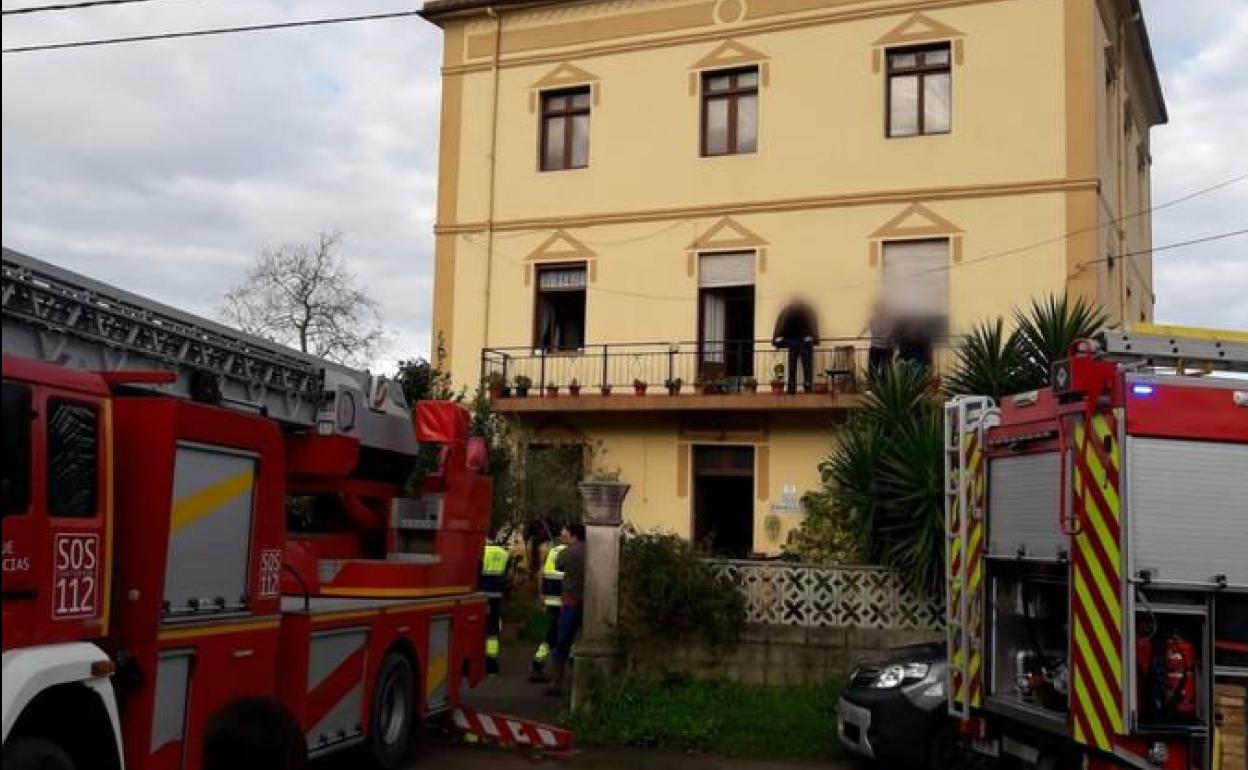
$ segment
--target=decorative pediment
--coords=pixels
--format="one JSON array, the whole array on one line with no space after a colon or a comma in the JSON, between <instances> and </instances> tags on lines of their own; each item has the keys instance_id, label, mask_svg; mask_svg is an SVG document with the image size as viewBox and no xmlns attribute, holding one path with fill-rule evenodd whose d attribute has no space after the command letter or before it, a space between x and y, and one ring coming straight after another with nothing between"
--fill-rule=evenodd
<instances>
[{"instance_id":1,"label":"decorative pediment","mask_svg":"<svg viewBox=\"0 0 1248 770\"><path fill-rule=\"evenodd\" d=\"M963 61L963 32L925 14L916 12L873 42L872 71L879 73L882 65L882 52L885 48L943 41L952 41L952 54L954 64L961 65Z\"/></svg>"},{"instance_id":2,"label":"decorative pediment","mask_svg":"<svg viewBox=\"0 0 1248 770\"><path fill-rule=\"evenodd\" d=\"M689 245L686 249L696 251L742 249L756 248L766 246L767 242L759 236L730 217L726 216L720 219Z\"/></svg>"},{"instance_id":3,"label":"decorative pediment","mask_svg":"<svg viewBox=\"0 0 1248 770\"><path fill-rule=\"evenodd\" d=\"M579 67L568 62L561 62L548 72L540 79L531 84L529 91L529 108L531 113L536 110L538 96L541 91L581 85L589 85L593 102L596 106L599 102L601 89L599 77Z\"/></svg>"},{"instance_id":4,"label":"decorative pediment","mask_svg":"<svg viewBox=\"0 0 1248 770\"><path fill-rule=\"evenodd\" d=\"M588 266L588 280L592 283L596 281L597 254L583 243L563 230L557 230L546 239L522 260L526 263L525 276L525 286L532 283L533 263L539 262L586 261Z\"/></svg>"},{"instance_id":5,"label":"decorative pediment","mask_svg":"<svg viewBox=\"0 0 1248 770\"><path fill-rule=\"evenodd\" d=\"M875 41L875 46L894 46L937 41L963 37L964 33L951 26L936 20L925 14L916 12Z\"/></svg>"},{"instance_id":6,"label":"decorative pediment","mask_svg":"<svg viewBox=\"0 0 1248 770\"><path fill-rule=\"evenodd\" d=\"M760 86L767 86L769 82L769 57L755 49L732 39L723 42L691 65L689 79L691 96L698 92L698 78L700 73L704 71L754 65L759 66L759 78Z\"/></svg>"},{"instance_id":7,"label":"decorative pediment","mask_svg":"<svg viewBox=\"0 0 1248 770\"><path fill-rule=\"evenodd\" d=\"M868 235L871 240L869 258L869 263L873 266L879 263L881 243L885 241L910 240L929 238L946 238L950 240L952 261L960 262L962 258L962 229L951 221L941 216L922 204L916 201Z\"/></svg>"},{"instance_id":8,"label":"decorative pediment","mask_svg":"<svg viewBox=\"0 0 1248 770\"><path fill-rule=\"evenodd\" d=\"M687 246L686 274L691 277L696 274L697 253L701 252L714 251L753 250L757 253L757 270L760 274L766 272L766 250L767 242L755 233L726 215L720 219Z\"/></svg>"}]
</instances>

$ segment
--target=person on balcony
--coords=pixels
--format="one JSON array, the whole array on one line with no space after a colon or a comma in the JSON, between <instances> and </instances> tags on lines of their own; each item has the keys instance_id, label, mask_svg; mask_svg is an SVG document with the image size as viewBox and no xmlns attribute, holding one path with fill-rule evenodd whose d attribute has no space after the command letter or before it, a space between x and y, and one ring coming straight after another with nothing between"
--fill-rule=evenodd
<instances>
[{"instance_id":1,"label":"person on balcony","mask_svg":"<svg viewBox=\"0 0 1248 770\"><path fill-rule=\"evenodd\" d=\"M815 344L818 339L816 316L812 308L802 300L794 300L784 307L777 319L772 342L777 349L787 349L787 392L791 395L796 393L797 366L801 364L805 392L813 392L813 353Z\"/></svg>"},{"instance_id":2,"label":"person on balcony","mask_svg":"<svg viewBox=\"0 0 1248 770\"><path fill-rule=\"evenodd\" d=\"M868 366L869 376L875 376L883 368L891 364L894 356L894 322L890 315L884 302L878 301L873 304L872 315L862 333L869 335L870 340Z\"/></svg>"}]
</instances>

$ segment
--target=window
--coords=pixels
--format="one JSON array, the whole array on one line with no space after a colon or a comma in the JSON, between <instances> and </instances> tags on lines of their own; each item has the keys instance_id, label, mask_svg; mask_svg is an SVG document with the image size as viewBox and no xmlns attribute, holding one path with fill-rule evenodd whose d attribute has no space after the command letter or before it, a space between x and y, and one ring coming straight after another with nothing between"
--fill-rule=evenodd
<instances>
[{"instance_id":1,"label":"window","mask_svg":"<svg viewBox=\"0 0 1248 770\"><path fill-rule=\"evenodd\" d=\"M97 510L98 460L98 420L96 410L88 405L64 401L50 401L47 422L47 470L46 485L49 515L85 518L94 516Z\"/></svg>"},{"instance_id":2,"label":"window","mask_svg":"<svg viewBox=\"0 0 1248 770\"><path fill-rule=\"evenodd\" d=\"M893 137L946 133L950 131L951 119L951 87L950 46L946 43L940 45L889 51L887 55L888 64L887 83L888 110L887 115L887 135Z\"/></svg>"},{"instance_id":3,"label":"window","mask_svg":"<svg viewBox=\"0 0 1248 770\"><path fill-rule=\"evenodd\" d=\"M4 382L2 402L3 442L3 478L2 482L3 516L26 513L30 502L30 469L32 406L30 387L11 382Z\"/></svg>"},{"instance_id":4,"label":"window","mask_svg":"<svg viewBox=\"0 0 1248 770\"><path fill-rule=\"evenodd\" d=\"M541 170L547 171L588 167L589 149L590 87L571 89L542 93Z\"/></svg>"},{"instance_id":5,"label":"window","mask_svg":"<svg viewBox=\"0 0 1248 770\"><path fill-rule=\"evenodd\" d=\"M944 333L947 324L948 308L949 242L944 239L884 243L883 260L884 299L891 316L901 321L930 323L927 328L936 333Z\"/></svg>"},{"instance_id":6,"label":"window","mask_svg":"<svg viewBox=\"0 0 1248 770\"><path fill-rule=\"evenodd\" d=\"M753 375L754 307L754 293L756 252L750 251L699 254L699 346L700 352L699 375L702 379L715 380L725 377L748 377Z\"/></svg>"},{"instance_id":7,"label":"window","mask_svg":"<svg viewBox=\"0 0 1248 770\"><path fill-rule=\"evenodd\" d=\"M584 346L585 313L586 309L586 266L582 264L545 266L537 268L537 300L535 340L535 347L547 351L577 350Z\"/></svg>"},{"instance_id":8,"label":"window","mask_svg":"<svg viewBox=\"0 0 1248 770\"><path fill-rule=\"evenodd\" d=\"M702 77L702 154L706 156L753 153L757 147L759 74L757 66L734 70L704 73Z\"/></svg>"}]
</instances>

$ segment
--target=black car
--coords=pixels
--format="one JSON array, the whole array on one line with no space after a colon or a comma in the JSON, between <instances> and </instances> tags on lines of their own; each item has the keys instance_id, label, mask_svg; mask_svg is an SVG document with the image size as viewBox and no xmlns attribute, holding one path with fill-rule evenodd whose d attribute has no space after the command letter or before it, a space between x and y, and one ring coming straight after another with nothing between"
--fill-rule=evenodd
<instances>
[{"instance_id":1,"label":"black car","mask_svg":"<svg viewBox=\"0 0 1248 770\"><path fill-rule=\"evenodd\" d=\"M860 663L854 670L838 704L838 734L842 743L854 754L877 761L885 767L904 766L942 770L961 766L965 759L963 745L948 713L946 687L946 648L942 643L893 648L882 660Z\"/></svg>"}]
</instances>

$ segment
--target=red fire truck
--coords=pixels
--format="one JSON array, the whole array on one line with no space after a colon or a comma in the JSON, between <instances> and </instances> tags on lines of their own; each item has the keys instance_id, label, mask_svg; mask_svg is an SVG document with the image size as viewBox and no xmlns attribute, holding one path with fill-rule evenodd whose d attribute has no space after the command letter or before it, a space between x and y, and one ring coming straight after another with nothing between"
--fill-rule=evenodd
<instances>
[{"instance_id":1,"label":"red fire truck","mask_svg":"<svg viewBox=\"0 0 1248 770\"><path fill-rule=\"evenodd\" d=\"M1244 767L1244 693L1248 678L1248 378L1248 334L1143 326L1079 344L1052 372L1052 387L1005 398L958 397L946 406L947 581L950 708L977 749L1029 768L1163 768L1177 770Z\"/></svg>"},{"instance_id":2,"label":"red fire truck","mask_svg":"<svg viewBox=\"0 0 1248 770\"><path fill-rule=\"evenodd\" d=\"M483 678L484 599L475 586L489 507L489 481L480 471L483 448L468 436L468 414L455 403L421 402L412 416L397 385L229 329L5 249L3 259L3 765L8 770L27 768L198 768L205 723L230 700L249 695L276 697L292 709L314 757L361 744L385 768L399 765L420 720L455 706L463 684ZM436 466L414 496L404 493L415 459L424 450Z\"/></svg>"}]
</instances>

